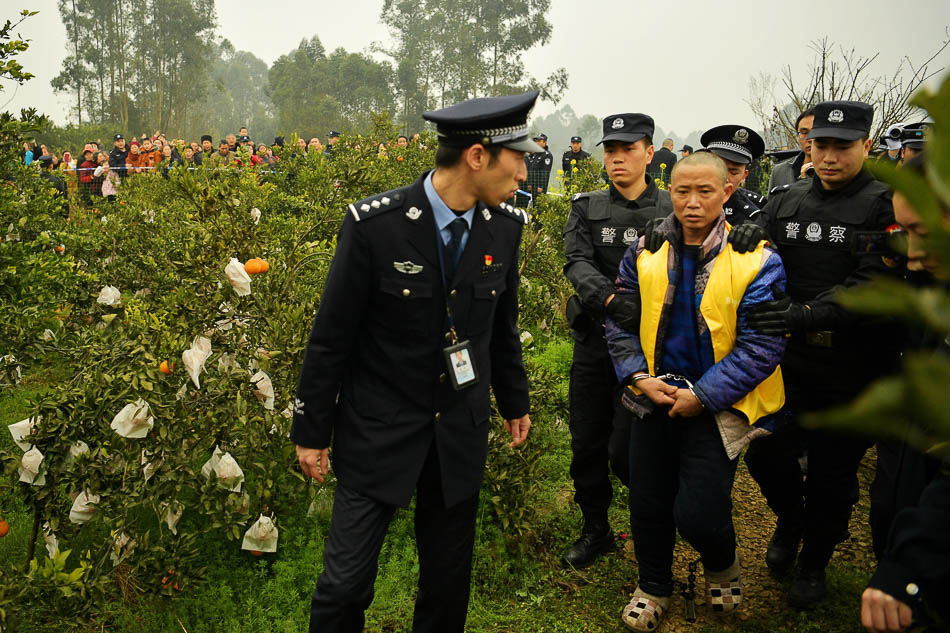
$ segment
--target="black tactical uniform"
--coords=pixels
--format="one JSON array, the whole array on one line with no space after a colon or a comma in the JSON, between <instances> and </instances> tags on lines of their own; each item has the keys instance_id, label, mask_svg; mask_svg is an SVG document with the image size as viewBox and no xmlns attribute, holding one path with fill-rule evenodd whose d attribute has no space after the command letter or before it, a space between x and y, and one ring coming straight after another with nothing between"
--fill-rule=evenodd
<instances>
[{"instance_id":1,"label":"black tactical uniform","mask_svg":"<svg viewBox=\"0 0 950 633\"><path fill-rule=\"evenodd\" d=\"M128 145L125 150L121 150L117 147L113 147L109 154L109 164L110 170L116 173L116 175L122 175L126 173L126 161L128 154ZM113 137L115 142L124 138L123 134L117 134Z\"/></svg>"},{"instance_id":2,"label":"black tactical uniform","mask_svg":"<svg viewBox=\"0 0 950 633\"><path fill-rule=\"evenodd\" d=\"M372 601L378 556L393 512L416 496L415 522L420 571L413 632L462 633L466 616L478 494L487 454L491 389L503 418L517 420L528 413L528 390L518 329L519 247L527 214L509 205L489 206L481 202L463 213L449 209L425 174L413 184L350 205L341 228L336 251L307 347L295 402L291 440L299 446L321 449L333 444L333 466L338 478L323 570L312 600L310 630L314 633L356 633L363 630L363 612ZM527 138L526 118L538 92L475 100L423 116L436 122L441 144L458 147L496 142L515 151L538 151ZM468 362L476 367L477 381L456 391L446 356L456 339L468 342ZM523 129L523 136L512 138L511 129ZM456 216L444 227L445 216Z\"/></svg>"},{"instance_id":3,"label":"black tactical uniform","mask_svg":"<svg viewBox=\"0 0 950 633\"><path fill-rule=\"evenodd\" d=\"M571 474L575 488L575 500L581 508L585 522L582 536L601 535L607 530L607 511L612 499L612 487L609 476L608 461L617 477L624 483L628 483L629 419L618 400L618 382L607 348L604 329L605 301L613 293L620 262L627 248L636 244L648 221L668 216L673 210L668 192L659 190L650 177L645 176L646 190L635 200L627 200L612 184L609 189L575 195L564 233L566 257L564 272L578 294L569 301L568 314L575 340L570 380L570 421L572 455ZM605 119L605 138L614 135L628 143L653 133L653 120L643 115L620 115ZM615 120L623 122L618 128L612 127ZM586 543L585 549L599 549ZM564 557L569 561L574 557L569 553ZM580 564L588 562L585 555Z\"/></svg>"},{"instance_id":4,"label":"black tactical uniform","mask_svg":"<svg viewBox=\"0 0 950 633\"><path fill-rule=\"evenodd\" d=\"M837 290L867 282L874 275L896 274L879 253L862 252L863 235L884 230L895 221L888 188L863 171L838 189L825 189L819 177L778 188L755 221L767 230L783 259L787 274L787 292L791 302L782 313L796 315L787 328L791 336L782 365L788 410L793 414L821 410L848 403L875 378L893 371L898 359L893 325L846 311L834 300ZM752 441L745 461L779 521L765 560L774 571L786 572L794 561L799 541L803 539L798 576L788 596L794 606L808 607L824 597L824 570L837 543L846 538L852 506L857 499L857 468L869 444L864 438L818 430L803 430L794 422L772 435ZM839 138L856 141L868 132L873 114L871 107L858 102L836 101L816 105L815 125L808 138ZM808 453L808 474L804 478L797 460L803 445ZM762 327L755 317L750 317L750 327Z\"/></svg>"},{"instance_id":5,"label":"black tactical uniform","mask_svg":"<svg viewBox=\"0 0 950 633\"><path fill-rule=\"evenodd\" d=\"M569 149L562 154L562 170L566 179L570 178L572 172L572 168L579 165L582 161L590 159L591 154L582 149L575 153L573 149ZM571 143L582 143L582 138L577 136L571 137Z\"/></svg>"}]
</instances>

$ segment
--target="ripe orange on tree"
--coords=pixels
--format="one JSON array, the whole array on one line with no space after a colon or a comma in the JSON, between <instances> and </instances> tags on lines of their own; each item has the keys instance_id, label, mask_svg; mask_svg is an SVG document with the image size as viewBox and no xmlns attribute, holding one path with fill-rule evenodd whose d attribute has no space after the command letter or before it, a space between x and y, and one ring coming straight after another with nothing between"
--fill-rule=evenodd
<instances>
[{"instance_id":1,"label":"ripe orange on tree","mask_svg":"<svg viewBox=\"0 0 950 633\"><path fill-rule=\"evenodd\" d=\"M171 374L174 370L174 362L170 363L166 361L162 361L159 367L160 372L167 375Z\"/></svg>"},{"instance_id":2,"label":"ripe orange on tree","mask_svg":"<svg viewBox=\"0 0 950 633\"><path fill-rule=\"evenodd\" d=\"M259 557L263 555L263 551L253 550L249 550L249 551L252 556Z\"/></svg>"},{"instance_id":3,"label":"ripe orange on tree","mask_svg":"<svg viewBox=\"0 0 950 633\"><path fill-rule=\"evenodd\" d=\"M7 535L9 531L9 525L7 521L0 519L0 538L1 538Z\"/></svg>"},{"instance_id":4,"label":"ripe orange on tree","mask_svg":"<svg viewBox=\"0 0 950 633\"><path fill-rule=\"evenodd\" d=\"M252 258L244 264L245 271L250 275L266 272L269 270L269 264L264 260L260 258Z\"/></svg>"}]
</instances>

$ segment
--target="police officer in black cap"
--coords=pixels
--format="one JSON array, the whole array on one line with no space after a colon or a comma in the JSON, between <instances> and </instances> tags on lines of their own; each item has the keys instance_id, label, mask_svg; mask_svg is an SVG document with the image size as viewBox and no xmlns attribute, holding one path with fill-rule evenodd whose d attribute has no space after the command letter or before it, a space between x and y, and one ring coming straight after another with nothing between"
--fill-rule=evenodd
<instances>
[{"instance_id":1,"label":"police officer in black cap","mask_svg":"<svg viewBox=\"0 0 950 633\"><path fill-rule=\"evenodd\" d=\"M518 324L519 250L526 213L505 203L524 177L524 153L542 151L528 139L527 117L538 95L536 91L513 96L475 99L422 116L437 125L436 170L424 173L415 183L349 205L306 350L295 402L291 434L303 473L322 482L329 469L328 452L332 441L337 485L323 568L311 603L311 633L356 633L363 630L364 611L372 601L377 559L390 521L397 507L407 507L415 494L415 523L420 573L413 632L462 633L466 619L478 497L487 453L492 390L514 447L525 441L530 426L527 378L522 361Z\"/></svg>"},{"instance_id":2,"label":"police officer in black cap","mask_svg":"<svg viewBox=\"0 0 950 633\"><path fill-rule=\"evenodd\" d=\"M755 219L778 248L786 267L789 295L779 295L749 316L749 326L766 334L782 333L791 336L782 365L786 395L786 409L793 415L850 403L871 381L896 369L897 353L893 326L846 311L835 299L838 289L857 286L877 275L897 275L884 257L863 247L865 236L883 231L894 222L890 191L862 168L871 147L872 106L857 101L829 101L815 105L814 125L809 134L815 177L778 188ZM847 537L848 523L857 494L857 468L869 445L865 439L822 430L804 430L794 421L770 436L752 440L745 461L777 518L777 527L766 552L766 564L774 574L789 573L798 557L797 573L789 592L789 603L798 608L812 608L826 596L824 572L837 543ZM729 238L736 250L748 250L755 224L742 225ZM797 458L803 444L808 452L808 474L803 476Z\"/></svg>"},{"instance_id":3,"label":"police officer in black cap","mask_svg":"<svg viewBox=\"0 0 950 633\"><path fill-rule=\"evenodd\" d=\"M126 146L126 141L123 134L119 133L114 135L114 147L109 154L109 166L112 171L118 175L126 174L126 161L128 154L128 150Z\"/></svg>"},{"instance_id":4,"label":"police officer in black cap","mask_svg":"<svg viewBox=\"0 0 950 633\"><path fill-rule=\"evenodd\" d=\"M685 158L693 153L694 150L693 147L685 143L680 149L680 158Z\"/></svg>"},{"instance_id":5,"label":"police officer in black cap","mask_svg":"<svg viewBox=\"0 0 950 633\"><path fill-rule=\"evenodd\" d=\"M527 171L527 177L525 183L527 190L532 196L536 196L547 191L550 174L553 164L553 156L547 147L547 136L544 134L539 134L532 139L536 144L542 148L542 152L538 153L530 153L526 155L525 160Z\"/></svg>"},{"instance_id":6,"label":"police officer in black cap","mask_svg":"<svg viewBox=\"0 0 950 633\"><path fill-rule=\"evenodd\" d=\"M573 168L579 165L582 161L590 159L591 154L582 149L582 137L578 136L572 136L570 140L570 149L564 152L562 156L562 169L565 179L570 179Z\"/></svg>"},{"instance_id":7,"label":"police officer in black cap","mask_svg":"<svg viewBox=\"0 0 950 633\"><path fill-rule=\"evenodd\" d=\"M747 222L757 214L765 203L765 199L758 193L741 187L749 175L750 164L761 156L765 150L764 141L756 132L745 126L737 125L720 125L706 131L701 138L704 148L720 157L725 162L729 181L734 187L733 193L724 206L724 211L730 224L735 227Z\"/></svg>"},{"instance_id":8,"label":"police officer in black cap","mask_svg":"<svg viewBox=\"0 0 950 633\"><path fill-rule=\"evenodd\" d=\"M575 488L575 498L585 518L580 538L563 556L563 563L575 567L584 567L613 545L613 536L606 518L613 494L607 462L625 485L628 480L629 417L619 402L618 384L605 339L604 320L607 313L620 322L640 314L629 295L614 294L614 284L624 252L637 241L647 221L668 216L673 211L669 193L659 189L645 172L654 154L653 142L654 120L645 114L625 113L605 117L603 126L604 164L611 181L609 188L575 195L564 233L566 257L565 274L578 293L568 301L567 314L575 341L569 395L572 458L571 473Z\"/></svg>"},{"instance_id":9,"label":"police officer in black cap","mask_svg":"<svg viewBox=\"0 0 950 633\"><path fill-rule=\"evenodd\" d=\"M332 157L333 153L333 146L339 141L340 133L339 131L331 130L328 135L327 145L323 152L323 156Z\"/></svg>"}]
</instances>

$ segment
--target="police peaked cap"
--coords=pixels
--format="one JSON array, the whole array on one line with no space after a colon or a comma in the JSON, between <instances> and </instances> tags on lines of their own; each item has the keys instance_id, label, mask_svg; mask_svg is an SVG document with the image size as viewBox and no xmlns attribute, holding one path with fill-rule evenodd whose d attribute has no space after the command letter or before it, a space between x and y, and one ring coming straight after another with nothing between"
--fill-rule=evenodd
<instances>
[{"instance_id":1,"label":"police peaked cap","mask_svg":"<svg viewBox=\"0 0 950 633\"><path fill-rule=\"evenodd\" d=\"M742 164L748 164L763 154L765 150L764 140L753 130L745 126L730 124L717 126L706 131L700 139L705 149L730 162Z\"/></svg>"},{"instance_id":2,"label":"police peaked cap","mask_svg":"<svg viewBox=\"0 0 950 633\"><path fill-rule=\"evenodd\" d=\"M477 143L484 145L500 145L516 151L539 154L545 150L529 139L527 119L539 95L538 90L521 94L497 97L487 97L471 99L440 110L422 113L425 120L435 123L439 143L450 147L465 148Z\"/></svg>"},{"instance_id":3,"label":"police peaked cap","mask_svg":"<svg viewBox=\"0 0 950 633\"><path fill-rule=\"evenodd\" d=\"M633 143L643 138L648 137L652 138L655 130L654 120L650 116L640 113L624 113L607 116L603 120L603 137L596 145L600 145L610 141L617 141L627 143Z\"/></svg>"}]
</instances>

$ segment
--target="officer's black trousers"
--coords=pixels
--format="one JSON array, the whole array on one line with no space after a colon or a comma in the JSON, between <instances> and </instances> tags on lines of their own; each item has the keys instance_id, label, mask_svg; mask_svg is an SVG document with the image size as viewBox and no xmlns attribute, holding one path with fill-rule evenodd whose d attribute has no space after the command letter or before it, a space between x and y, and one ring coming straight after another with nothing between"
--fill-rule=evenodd
<instances>
[{"instance_id":1,"label":"officer's black trousers","mask_svg":"<svg viewBox=\"0 0 950 633\"><path fill-rule=\"evenodd\" d=\"M583 337L575 338L569 388L570 422L572 457L570 472L575 488L575 498L587 522L606 522L608 509L612 499L612 486L609 475L608 462L619 479L626 485L629 478L629 419L626 411L619 403L617 378L608 353L602 325L594 325L593 329Z\"/></svg>"},{"instance_id":2,"label":"officer's black trousers","mask_svg":"<svg viewBox=\"0 0 950 633\"><path fill-rule=\"evenodd\" d=\"M779 522L785 527L804 530L803 545L798 561L803 569L824 569L830 560L836 545L847 536L848 525L858 491L857 472L860 462L870 445L865 439L831 432L803 429L794 421L771 435L752 440L746 453L745 460L751 475L757 483ZM798 459L803 444L807 451L808 459L807 475L803 475Z\"/></svg>"},{"instance_id":3,"label":"officer's black trousers","mask_svg":"<svg viewBox=\"0 0 950 633\"><path fill-rule=\"evenodd\" d=\"M415 526L420 572L412 632L417 633L462 633L466 619L469 597L471 566L475 534L475 519L478 500L477 496L445 509L441 489L438 458L433 444L420 475L416 497ZM337 483L330 529L324 553L324 567L312 599L310 633L357 633L363 630L365 609L372 603L380 549L395 509L347 488Z\"/></svg>"}]
</instances>

